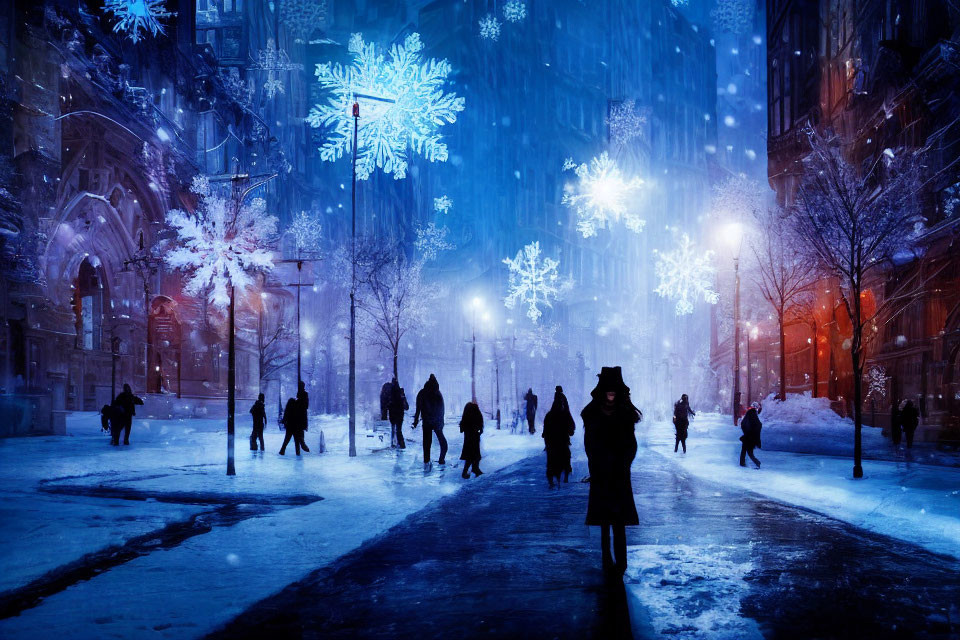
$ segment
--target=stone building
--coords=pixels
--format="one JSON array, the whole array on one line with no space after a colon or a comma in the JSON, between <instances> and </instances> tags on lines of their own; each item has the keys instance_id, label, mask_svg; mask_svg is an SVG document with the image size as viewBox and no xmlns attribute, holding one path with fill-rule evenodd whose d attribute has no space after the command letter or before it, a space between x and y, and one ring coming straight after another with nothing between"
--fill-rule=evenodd
<instances>
[{"instance_id":1,"label":"stone building","mask_svg":"<svg viewBox=\"0 0 960 640\"><path fill-rule=\"evenodd\" d=\"M958 220L957 200L960 129L957 119L960 106L955 90L960 15L952 3L933 0L906 2L887 0L859 3L837 0L817 3L775 0L767 1L769 145L769 180L781 203L791 203L796 189L798 161L805 150L801 129L808 124L840 134L850 158L862 159L895 147L922 149L929 172L921 198L927 225L921 239L925 246L923 265L906 264L873 283L867 304L890 294L891 283L912 270L923 269L920 279L927 282L917 298L890 317L880 318L876 337L869 342L866 365L889 377L885 390L872 395L879 424L885 424L891 401L912 398L921 408L927 438L936 438L944 425L955 425L960 413L958 390L960 274L955 242ZM794 325L788 336L787 375L790 390L806 389L838 400L837 409L846 412L854 383L845 342L850 336L850 322L840 309L834 282L824 281L818 286L816 311ZM865 415L870 419L872 412L868 402Z\"/></svg>"}]
</instances>

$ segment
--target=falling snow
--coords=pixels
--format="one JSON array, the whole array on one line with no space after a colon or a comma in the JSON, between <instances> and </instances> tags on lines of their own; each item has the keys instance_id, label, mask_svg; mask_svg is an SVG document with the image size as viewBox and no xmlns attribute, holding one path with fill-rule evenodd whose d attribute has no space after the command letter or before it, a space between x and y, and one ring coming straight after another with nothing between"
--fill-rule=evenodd
<instances>
[{"instance_id":1,"label":"falling snow","mask_svg":"<svg viewBox=\"0 0 960 640\"><path fill-rule=\"evenodd\" d=\"M479 20L479 32L481 38L493 41L498 41L500 34L500 24L495 15L491 13L485 16Z\"/></svg>"},{"instance_id":2,"label":"falling snow","mask_svg":"<svg viewBox=\"0 0 960 640\"><path fill-rule=\"evenodd\" d=\"M439 133L441 125L456 122L456 114L464 109L464 99L442 90L452 69L447 60L422 59L423 44L418 33L412 33L400 44L392 45L386 57L372 44L365 43L360 33L350 38L349 51L353 59L353 66L328 63L317 64L315 73L322 88L331 93L326 101L313 107L307 119L309 125L324 129L321 159L332 162L352 153L354 124L350 109L355 95L376 96L377 100L361 98L358 136L357 177L366 180L377 167L399 179L405 178L410 150L431 162L445 162L449 152Z\"/></svg>"},{"instance_id":3,"label":"falling snow","mask_svg":"<svg viewBox=\"0 0 960 640\"><path fill-rule=\"evenodd\" d=\"M622 146L642 136L647 122L646 116L637 111L634 100L628 100L613 107L606 122L609 128L611 140L618 145Z\"/></svg>"},{"instance_id":4,"label":"falling snow","mask_svg":"<svg viewBox=\"0 0 960 640\"><path fill-rule=\"evenodd\" d=\"M657 252L655 271L659 284L654 291L662 297L677 301L675 311L677 316L693 313L694 302L700 299L710 304L716 304L720 299L713 287L715 271L712 262L712 251L697 250L687 234L682 234L676 249L664 252Z\"/></svg>"},{"instance_id":5,"label":"falling snow","mask_svg":"<svg viewBox=\"0 0 960 640\"><path fill-rule=\"evenodd\" d=\"M516 23L522 21L526 16L526 4L520 0L509 0L504 4L503 13L505 20Z\"/></svg>"},{"instance_id":6,"label":"falling snow","mask_svg":"<svg viewBox=\"0 0 960 640\"><path fill-rule=\"evenodd\" d=\"M440 213L447 214L453 205L452 199L445 195L435 198L434 199L434 210Z\"/></svg>"},{"instance_id":7,"label":"falling snow","mask_svg":"<svg viewBox=\"0 0 960 640\"><path fill-rule=\"evenodd\" d=\"M638 177L628 178L624 176L615 162L605 151L599 156L594 158L589 164L580 164L575 170L580 182L573 186L569 186L562 202L576 210L578 217L577 228L584 238L595 236L598 229L608 228L611 223L622 221L629 230L640 233L645 225L645 220L640 217L634 205L635 195L644 187L644 181Z\"/></svg>"},{"instance_id":8,"label":"falling snow","mask_svg":"<svg viewBox=\"0 0 960 640\"><path fill-rule=\"evenodd\" d=\"M561 290L561 284L557 271L559 261L546 257L541 257L540 243L536 241L525 246L513 259L507 258L503 259L503 263L509 266L509 292L504 301L506 308L511 309L518 305L527 307L526 315L532 322L537 323L542 315L540 304L552 308L551 299L556 299Z\"/></svg>"}]
</instances>

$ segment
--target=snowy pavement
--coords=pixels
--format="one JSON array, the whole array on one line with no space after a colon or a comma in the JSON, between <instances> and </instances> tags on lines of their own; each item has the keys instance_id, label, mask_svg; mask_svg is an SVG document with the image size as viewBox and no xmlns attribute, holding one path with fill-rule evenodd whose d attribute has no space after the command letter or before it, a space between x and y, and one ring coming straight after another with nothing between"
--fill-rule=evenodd
<instances>
[{"instance_id":1,"label":"snowy pavement","mask_svg":"<svg viewBox=\"0 0 960 640\"><path fill-rule=\"evenodd\" d=\"M447 465L423 468L420 431L406 427L407 450L389 450L389 435L358 427L358 458L348 459L345 418L315 417L306 439L313 452L297 459L291 446L284 458L276 454L284 435L274 427L267 430L265 454L248 451L249 424L237 428L237 476L225 476L225 426L222 420L135 420L130 447L110 447L93 413L70 416L68 436L0 440L0 475L3 503L0 537L1 600L20 614L0 621L0 637L33 637L39 627L48 635L76 638L197 637L229 620L250 605L373 538L437 498L454 493L467 482L459 477L461 437L454 423L444 429L450 444ZM483 438L484 468L488 473L542 449L542 439L488 428ZM41 597L11 598L19 590L38 584L47 590ZM315 453L321 427L329 450L321 455ZM169 546L159 532L174 530L181 537Z\"/></svg>"},{"instance_id":2,"label":"snowy pavement","mask_svg":"<svg viewBox=\"0 0 960 640\"><path fill-rule=\"evenodd\" d=\"M960 631L960 565L913 546L892 544L890 540L829 518L695 477L643 448L635 461L633 479L641 526L628 528L629 568L622 585L606 582L600 570L599 530L584 525L588 485L574 481L557 491L546 488L543 455L524 460L425 508L375 540L256 605L210 637L216 639L283 637L396 640L406 638L679 638L687 640L774 638L956 638ZM583 477L587 468L581 452L576 453L572 481Z\"/></svg>"}]
</instances>

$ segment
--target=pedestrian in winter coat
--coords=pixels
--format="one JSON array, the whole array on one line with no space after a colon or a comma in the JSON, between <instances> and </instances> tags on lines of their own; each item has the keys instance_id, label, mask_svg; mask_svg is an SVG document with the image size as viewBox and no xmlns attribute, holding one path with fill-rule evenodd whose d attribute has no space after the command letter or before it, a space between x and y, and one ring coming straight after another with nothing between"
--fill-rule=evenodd
<instances>
[{"instance_id":1,"label":"pedestrian in winter coat","mask_svg":"<svg viewBox=\"0 0 960 640\"><path fill-rule=\"evenodd\" d=\"M259 441L259 450L265 451L263 433L266 420L265 405L265 397L263 393L259 393L257 401L251 407L250 412L253 421L252 430L250 437L250 451L257 451Z\"/></svg>"},{"instance_id":2,"label":"pedestrian in winter coat","mask_svg":"<svg viewBox=\"0 0 960 640\"><path fill-rule=\"evenodd\" d=\"M635 424L642 419L642 414L631 402L629 388L624 384L620 367L602 367L596 388L591 392L592 400L581 412L584 426L584 445L589 464L590 486L586 525L601 525L602 562L605 570L623 574L627 567L625 528L639 523L631 485L630 469L637 450L637 443L634 431ZM613 526L614 555L610 551L610 530Z\"/></svg>"},{"instance_id":3,"label":"pedestrian in winter coat","mask_svg":"<svg viewBox=\"0 0 960 640\"><path fill-rule=\"evenodd\" d=\"M891 416L890 421L891 433L891 437L894 447L899 447L902 437L902 425L899 404L895 399L891 406Z\"/></svg>"},{"instance_id":4,"label":"pedestrian in winter coat","mask_svg":"<svg viewBox=\"0 0 960 640\"><path fill-rule=\"evenodd\" d=\"M298 382L297 402L297 406L300 412L300 424L303 432L308 431L308 421L309 395L305 388L305 384L302 380Z\"/></svg>"},{"instance_id":5,"label":"pedestrian in winter coat","mask_svg":"<svg viewBox=\"0 0 960 640\"><path fill-rule=\"evenodd\" d=\"M402 432L402 424L405 412L409 407L404 390L399 384L396 378L392 379L390 397L388 404L388 413L391 426L391 446L396 446L401 449L405 449L405 441Z\"/></svg>"},{"instance_id":6,"label":"pedestrian in winter coat","mask_svg":"<svg viewBox=\"0 0 960 640\"><path fill-rule=\"evenodd\" d=\"M300 401L294 398L289 398L285 407L284 416L285 437L279 452L280 455L285 455L286 448L291 439L294 440L296 455L299 456L301 448L306 452L310 451L304 441L304 417L307 411L302 409L299 403Z\"/></svg>"},{"instance_id":7,"label":"pedestrian in winter coat","mask_svg":"<svg viewBox=\"0 0 960 640\"><path fill-rule=\"evenodd\" d=\"M381 388L379 399L380 401L380 408L381 420L386 420L388 417L388 408L391 397L391 382L385 382Z\"/></svg>"},{"instance_id":8,"label":"pedestrian in winter coat","mask_svg":"<svg viewBox=\"0 0 960 640\"><path fill-rule=\"evenodd\" d=\"M907 400L900 414L903 431L906 441L907 449L911 449L913 444L914 434L919 424L919 412L911 400Z\"/></svg>"},{"instance_id":9,"label":"pedestrian in winter coat","mask_svg":"<svg viewBox=\"0 0 960 640\"><path fill-rule=\"evenodd\" d=\"M129 384L125 383L122 391L115 399L114 404L122 407L124 414L122 427L124 431L124 445L129 445L129 438L132 425L132 419L136 412L135 405L143 405L144 401L140 398L134 395Z\"/></svg>"},{"instance_id":10,"label":"pedestrian in winter coat","mask_svg":"<svg viewBox=\"0 0 960 640\"><path fill-rule=\"evenodd\" d=\"M761 407L758 402L754 402L747 410L746 414L741 420L740 424L743 434L740 438L742 444L740 456L740 466L746 467L746 456L749 456L759 470L761 462L754 456L754 448L762 448L761 443L761 432L762 424L759 418Z\"/></svg>"},{"instance_id":11,"label":"pedestrian in winter coat","mask_svg":"<svg viewBox=\"0 0 960 640\"><path fill-rule=\"evenodd\" d=\"M463 446L460 458L463 462L463 470L462 475L463 479L468 479L471 465L476 478L483 473L478 466L481 458L480 445L480 438L483 431L483 416L477 404L469 401L464 408L459 427L463 437Z\"/></svg>"},{"instance_id":12,"label":"pedestrian in winter coat","mask_svg":"<svg viewBox=\"0 0 960 640\"><path fill-rule=\"evenodd\" d=\"M525 403L526 418L528 423L528 429L530 434L535 434L535 421L538 405L538 399L530 387L524 397Z\"/></svg>"},{"instance_id":13,"label":"pedestrian in winter coat","mask_svg":"<svg viewBox=\"0 0 960 640\"><path fill-rule=\"evenodd\" d=\"M423 387L417 395L413 428L417 427L419 419L423 418L423 442L424 464L429 464L433 435L435 435L440 446L439 464L445 464L445 457L448 447L447 442L443 434L444 401L439 389L439 383L432 372Z\"/></svg>"},{"instance_id":14,"label":"pedestrian in winter coat","mask_svg":"<svg viewBox=\"0 0 960 640\"><path fill-rule=\"evenodd\" d=\"M675 427L675 434L676 438L675 447L675 454L678 450L678 447L682 444L683 453L686 453L686 446L685 442L688 434L689 420L690 416L695 416L695 412L690 407L687 394L682 394L681 399L675 404L673 420Z\"/></svg>"},{"instance_id":15,"label":"pedestrian in winter coat","mask_svg":"<svg viewBox=\"0 0 960 640\"><path fill-rule=\"evenodd\" d=\"M559 489L561 474L564 474L564 482L568 481L571 469L570 438L575 433L575 423L561 389L557 387L558 391L555 395L554 402L544 419L542 436L545 442L546 456L546 472L550 488L554 487L554 478Z\"/></svg>"},{"instance_id":16,"label":"pedestrian in winter coat","mask_svg":"<svg viewBox=\"0 0 960 640\"><path fill-rule=\"evenodd\" d=\"M119 405L115 403L112 405L104 405L101 410L101 423L102 429L109 431L111 436L111 445L115 446L119 445L119 436L125 425L125 414L123 408Z\"/></svg>"}]
</instances>

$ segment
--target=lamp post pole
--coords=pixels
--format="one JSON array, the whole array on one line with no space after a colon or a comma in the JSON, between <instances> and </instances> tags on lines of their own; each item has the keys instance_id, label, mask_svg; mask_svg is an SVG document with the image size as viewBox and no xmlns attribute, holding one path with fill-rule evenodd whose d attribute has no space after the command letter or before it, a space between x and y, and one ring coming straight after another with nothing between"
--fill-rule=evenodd
<instances>
[{"instance_id":1,"label":"lamp post pole","mask_svg":"<svg viewBox=\"0 0 960 640\"><path fill-rule=\"evenodd\" d=\"M111 339L111 391L110 402L112 403L116 396L116 368L119 355L120 338L114 335Z\"/></svg>"},{"instance_id":2,"label":"lamp post pole","mask_svg":"<svg viewBox=\"0 0 960 640\"><path fill-rule=\"evenodd\" d=\"M748 332L746 344L746 359L747 393L746 402L749 406L752 398L752 383L751 366L752 362L751 357L751 344L753 337L753 329L749 329Z\"/></svg>"},{"instance_id":3,"label":"lamp post pole","mask_svg":"<svg viewBox=\"0 0 960 640\"><path fill-rule=\"evenodd\" d=\"M356 457L355 433L356 429L356 328L355 323L356 269L356 173L358 130L360 111L359 102L355 101L352 108L352 115L354 119L352 158L351 218L351 269L350 314L349 359L348 403L349 419L348 423L349 445L349 457Z\"/></svg>"},{"instance_id":4,"label":"lamp post pole","mask_svg":"<svg viewBox=\"0 0 960 640\"><path fill-rule=\"evenodd\" d=\"M740 405L740 318L740 287L739 264L739 250L734 259L735 279L734 314L734 333L733 346L734 354L733 377L733 396L732 398L733 420L734 427L738 424Z\"/></svg>"}]
</instances>

